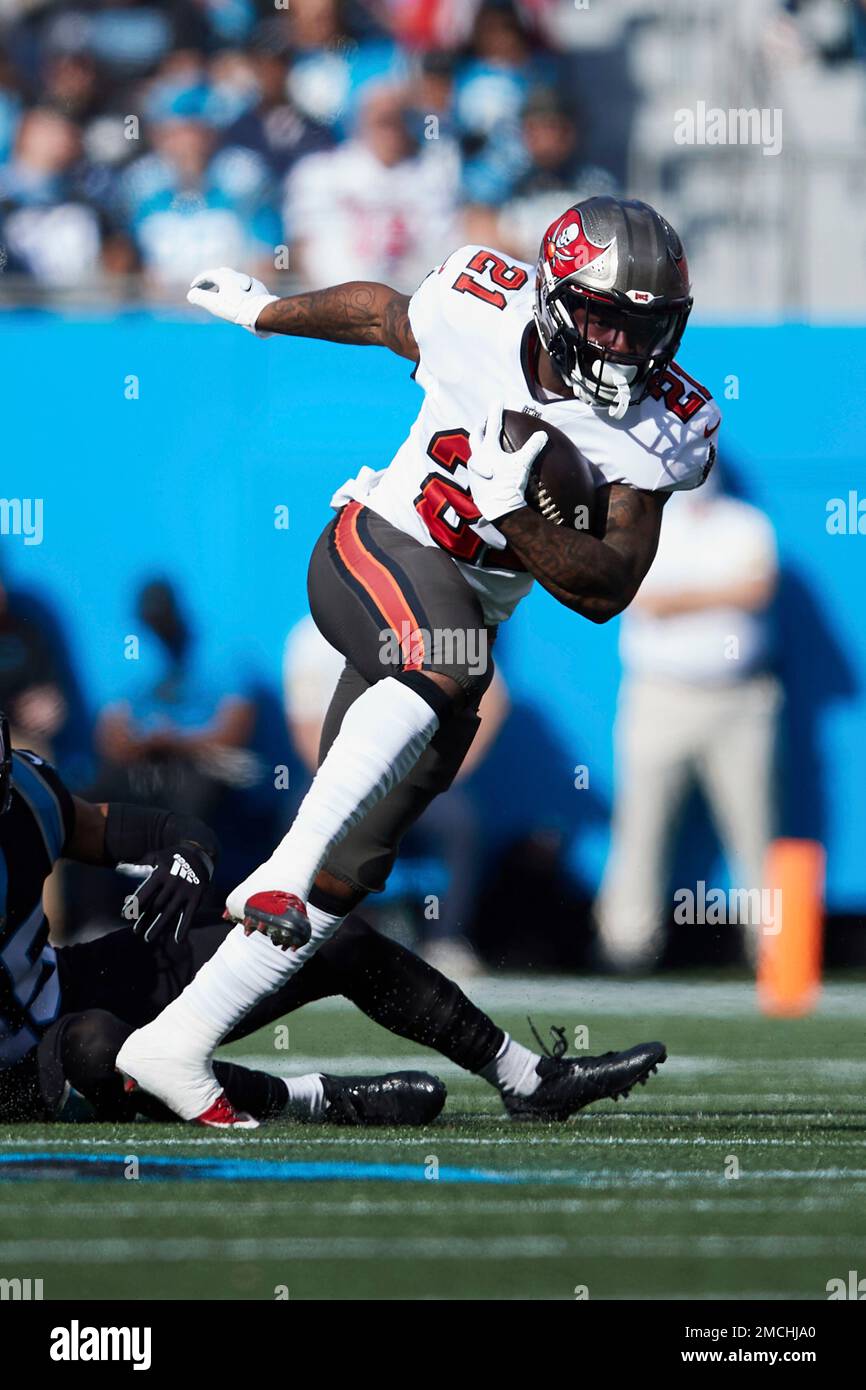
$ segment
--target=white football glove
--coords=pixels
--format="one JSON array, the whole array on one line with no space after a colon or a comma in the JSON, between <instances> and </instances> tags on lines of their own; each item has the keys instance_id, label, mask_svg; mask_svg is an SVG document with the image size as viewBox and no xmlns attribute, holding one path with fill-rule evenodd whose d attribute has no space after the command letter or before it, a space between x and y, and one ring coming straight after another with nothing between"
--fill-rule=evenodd
<instances>
[{"instance_id":1,"label":"white football glove","mask_svg":"<svg viewBox=\"0 0 866 1390\"><path fill-rule=\"evenodd\" d=\"M471 453L467 465L472 496L484 519L494 524L507 514L527 505L524 494L532 464L547 442L547 437L541 430L533 434L517 452L512 453L502 448L500 441L503 407L501 401L491 405L483 432L475 432L470 438Z\"/></svg>"},{"instance_id":2,"label":"white football glove","mask_svg":"<svg viewBox=\"0 0 866 1390\"><path fill-rule=\"evenodd\" d=\"M263 283L247 274L223 267L203 271L194 277L187 295L188 302L205 309L217 317L239 325L261 338L271 337L271 333L257 331L255 326L257 318L266 305L276 300L278 296L269 293Z\"/></svg>"}]
</instances>

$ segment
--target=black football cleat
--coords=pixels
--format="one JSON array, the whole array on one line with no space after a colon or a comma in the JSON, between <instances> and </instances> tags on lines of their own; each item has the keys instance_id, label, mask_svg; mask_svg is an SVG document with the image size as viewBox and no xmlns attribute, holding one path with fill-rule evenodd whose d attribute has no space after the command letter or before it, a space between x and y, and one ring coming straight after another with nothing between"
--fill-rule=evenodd
<instances>
[{"instance_id":1,"label":"black football cleat","mask_svg":"<svg viewBox=\"0 0 866 1390\"><path fill-rule=\"evenodd\" d=\"M641 1043L623 1051L611 1051L598 1056L566 1057L565 1031L559 1028L551 1028L555 1041L551 1051L541 1058L535 1068L542 1081L535 1092L529 1097L502 1095L504 1106L512 1119L541 1122L563 1121L586 1106L602 1099L617 1099L628 1094L637 1083L643 1085L668 1056L664 1044L657 1042Z\"/></svg>"},{"instance_id":2,"label":"black football cleat","mask_svg":"<svg viewBox=\"0 0 866 1390\"><path fill-rule=\"evenodd\" d=\"M370 1077L354 1077L322 1076L325 1098L328 1103L324 1118L326 1123L345 1126L410 1125L425 1125L435 1119L443 1108L447 1093L445 1085L439 1078L423 1072L405 1071Z\"/></svg>"}]
</instances>

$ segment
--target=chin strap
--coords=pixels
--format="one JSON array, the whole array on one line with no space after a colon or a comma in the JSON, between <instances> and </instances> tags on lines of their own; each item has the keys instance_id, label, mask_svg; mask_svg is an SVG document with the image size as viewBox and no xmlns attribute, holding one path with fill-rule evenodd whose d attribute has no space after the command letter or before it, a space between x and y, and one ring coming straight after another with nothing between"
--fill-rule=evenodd
<instances>
[{"instance_id":1,"label":"chin strap","mask_svg":"<svg viewBox=\"0 0 866 1390\"><path fill-rule=\"evenodd\" d=\"M609 407L609 414L611 418L618 420L624 416L631 402L630 383L617 372L617 378L614 384L616 391L616 399Z\"/></svg>"},{"instance_id":2,"label":"chin strap","mask_svg":"<svg viewBox=\"0 0 866 1390\"><path fill-rule=\"evenodd\" d=\"M610 364L606 368L608 379L601 384L604 395L599 391L595 382L590 386L575 372L565 379L581 399L594 406L607 405L610 417L617 420L623 418L631 403L631 385L625 375ZM611 392L615 392L613 399L609 398Z\"/></svg>"}]
</instances>

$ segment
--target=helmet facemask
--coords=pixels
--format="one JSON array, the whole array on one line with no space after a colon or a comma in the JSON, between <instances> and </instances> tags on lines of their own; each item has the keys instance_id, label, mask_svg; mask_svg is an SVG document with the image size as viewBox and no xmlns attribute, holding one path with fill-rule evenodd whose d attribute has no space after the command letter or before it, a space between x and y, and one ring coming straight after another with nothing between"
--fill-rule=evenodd
<instances>
[{"instance_id":1,"label":"helmet facemask","mask_svg":"<svg viewBox=\"0 0 866 1390\"><path fill-rule=\"evenodd\" d=\"M542 328L544 314L535 313L541 338L559 374L579 397L594 404L607 405L612 418L621 419L629 406L644 399L651 374L669 363L677 351L691 308L691 300L638 307L624 294L587 291L580 286L565 281L554 286L546 295L547 333ZM609 341L620 334L628 349L609 347Z\"/></svg>"}]
</instances>

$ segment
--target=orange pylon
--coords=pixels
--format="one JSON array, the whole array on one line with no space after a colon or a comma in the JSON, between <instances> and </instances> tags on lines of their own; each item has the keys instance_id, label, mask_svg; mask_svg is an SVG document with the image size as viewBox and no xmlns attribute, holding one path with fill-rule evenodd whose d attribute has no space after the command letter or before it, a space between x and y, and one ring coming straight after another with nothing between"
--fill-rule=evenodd
<instances>
[{"instance_id":1,"label":"orange pylon","mask_svg":"<svg viewBox=\"0 0 866 1390\"><path fill-rule=\"evenodd\" d=\"M814 840L778 839L769 846L765 866L765 883L774 903L773 922L769 931L765 925L760 928L757 971L758 1004L763 1013L778 1016L801 1016L814 1009L820 992L823 950L825 857L824 847Z\"/></svg>"}]
</instances>

